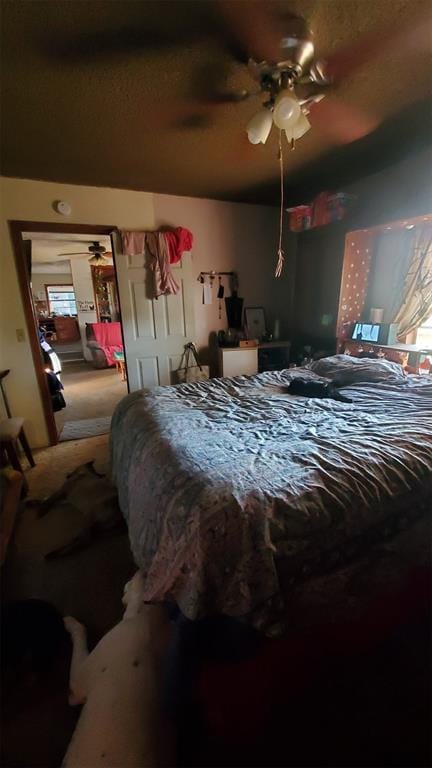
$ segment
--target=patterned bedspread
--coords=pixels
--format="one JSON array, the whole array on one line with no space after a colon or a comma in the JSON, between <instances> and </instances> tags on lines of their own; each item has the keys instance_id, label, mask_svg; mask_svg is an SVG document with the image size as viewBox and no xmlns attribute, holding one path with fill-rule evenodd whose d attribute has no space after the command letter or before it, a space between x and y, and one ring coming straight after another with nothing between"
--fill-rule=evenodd
<instances>
[{"instance_id":1,"label":"patterned bedspread","mask_svg":"<svg viewBox=\"0 0 432 768\"><path fill-rule=\"evenodd\" d=\"M118 406L112 421L111 444L112 469L136 562L146 573L146 600L174 599L186 616L192 619L217 612L244 619L263 629L275 620L281 599L280 566L286 564L290 573L301 572L310 558L325 550L349 548L350 543L368 530L394 516L402 507L432 504L432 376L410 376L401 381L381 381L351 385L342 391L353 403L295 397L283 392L293 376L320 378L308 369L291 370L145 390L128 395Z\"/></svg>"}]
</instances>

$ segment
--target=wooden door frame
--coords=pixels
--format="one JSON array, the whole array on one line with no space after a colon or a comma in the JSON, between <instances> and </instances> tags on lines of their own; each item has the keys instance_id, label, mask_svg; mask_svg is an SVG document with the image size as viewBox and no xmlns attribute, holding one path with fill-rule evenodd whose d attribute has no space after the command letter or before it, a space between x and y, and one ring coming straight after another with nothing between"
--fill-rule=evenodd
<instances>
[{"instance_id":1,"label":"wooden door frame","mask_svg":"<svg viewBox=\"0 0 432 768\"><path fill-rule=\"evenodd\" d=\"M12 242L18 279L36 378L37 379L50 445L56 445L58 441L58 434L47 381L43 367L39 340L37 330L38 326L33 303L29 277L26 264L26 257L24 245L23 232L57 233L68 234L94 234L107 236L111 238L115 280L117 285L117 277L113 236L120 233L116 225L95 225L14 220L9 220L8 224ZM124 346L123 326L121 322L122 341ZM119 295L120 317L123 317ZM128 391L129 385L127 377Z\"/></svg>"}]
</instances>

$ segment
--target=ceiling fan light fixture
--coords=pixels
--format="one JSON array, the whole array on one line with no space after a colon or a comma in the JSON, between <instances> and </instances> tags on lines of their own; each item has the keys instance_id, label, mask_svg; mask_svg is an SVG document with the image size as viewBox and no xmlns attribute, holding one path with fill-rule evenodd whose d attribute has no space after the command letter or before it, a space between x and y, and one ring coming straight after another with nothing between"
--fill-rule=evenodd
<instances>
[{"instance_id":1,"label":"ceiling fan light fixture","mask_svg":"<svg viewBox=\"0 0 432 768\"><path fill-rule=\"evenodd\" d=\"M88 260L88 264L95 266L105 266L109 264L108 260L102 255L100 254L96 254Z\"/></svg>"},{"instance_id":2,"label":"ceiling fan light fixture","mask_svg":"<svg viewBox=\"0 0 432 768\"><path fill-rule=\"evenodd\" d=\"M287 36L280 41L281 57L286 60L286 63L293 72L299 77L309 68L313 60L314 52L314 46L311 40L304 37L305 29L302 36L295 35Z\"/></svg>"},{"instance_id":3,"label":"ceiling fan light fixture","mask_svg":"<svg viewBox=\"0 0 432 768\"><path fill-rule=\"evenodd\" d=\"M285 129L286 138L290 144L293 140L295 141L303 137L310 129L311 125L308 119L305 114L301 111L300 115L297 121L293 126Z\"/></svg>"},{"instance_id":4,"label":"ceiling fan light fixture","mask_svg":"<svg viewBox=\"0 0 432 768\"><path fill-rule=\"evenodd\" d=\"M281 130L285 130L295 125L301 114L301 108L294 91L289 89L285 89L279 93L275 101L273 113L273 120L276 126Z\"/></svg>"},{"instance_id":5,"label":"ceiling fan light fixture","mask_svg":"<svg viewBox=\"0 0 432 768\"><path fill-rule=\"evenodd\" d=\"M262 107L252 118L249 122L246 129L250 143L255 145L260 143L265 144L267 140L271 130L273 122L272 115L268 108Z\"/></svg>"},{"instance_id":6,"label":"ceiling fan light fixture","mask_svg":"<svg viewBox=\"0 0 432 768\"><path fill-rule=\"evenodd\" d=\"M98 254L102 254L106 252L106 248L103 246L98 242L93 242L93 244L89 246L88 251L97 255Z\"/></svg>"}]
</instances>

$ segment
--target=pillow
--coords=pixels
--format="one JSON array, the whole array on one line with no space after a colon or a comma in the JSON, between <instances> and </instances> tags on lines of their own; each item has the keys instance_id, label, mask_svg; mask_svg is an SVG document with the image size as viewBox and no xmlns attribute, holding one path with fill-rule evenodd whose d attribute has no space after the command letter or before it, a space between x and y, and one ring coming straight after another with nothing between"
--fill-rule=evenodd
<instances>
[{"instance_id":1,"label":"pillow","mask_svg":"<svg viewBox=\"0 0 432 768\"><path fill-rule=\"evenodd\" d=\"M320 376L336 381L342 386L362 382L370 382L387 381L395 383L405 381L405 374L401 365L385 359L358 358L348 355L341 354L321 359L311 363L308 367L315 373Z\"/></svg>"}]
</instances>

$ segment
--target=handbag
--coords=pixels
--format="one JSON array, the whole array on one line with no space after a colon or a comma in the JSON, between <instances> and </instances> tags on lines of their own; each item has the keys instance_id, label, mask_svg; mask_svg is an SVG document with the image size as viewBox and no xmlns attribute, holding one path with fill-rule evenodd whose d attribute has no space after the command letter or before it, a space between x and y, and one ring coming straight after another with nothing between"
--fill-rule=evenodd
<instances>
[{"instance_id":1,"label":"handbag","mask_svg":"<svg viewBox=\"0 0 432 768\"><path fill-rule=\"evenodd\" d=\"M209 379L209 366L203 366L198 363L198 354L195 346L192 342L185 345L179 368L173 372L175 383L188 383L207 380Z\"/></svg>"}]
</instances>

